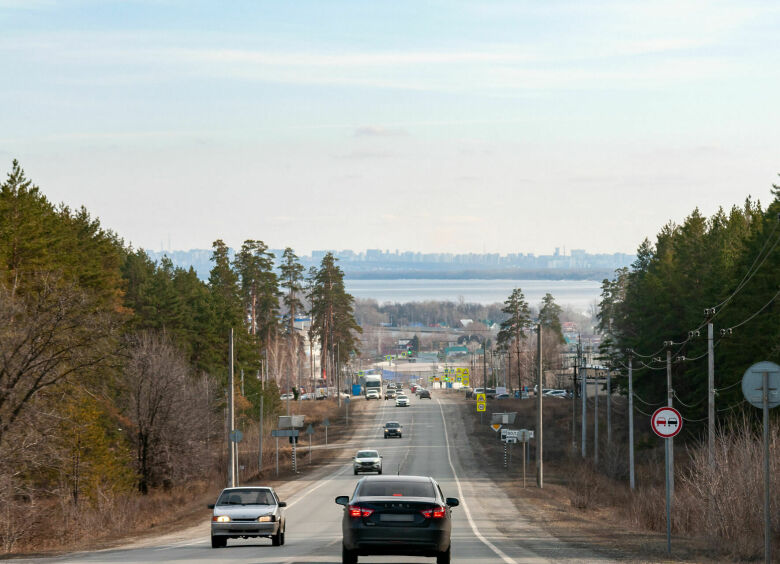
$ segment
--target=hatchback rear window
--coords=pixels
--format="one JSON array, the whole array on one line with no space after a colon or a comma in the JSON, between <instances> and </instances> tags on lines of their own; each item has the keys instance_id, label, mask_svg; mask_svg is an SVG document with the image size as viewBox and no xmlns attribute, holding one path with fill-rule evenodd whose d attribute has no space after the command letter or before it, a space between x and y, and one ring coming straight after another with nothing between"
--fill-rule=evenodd
<instances>
[{"instance_id":1,"label":"hatchback rear window","mask_svg":"<svg viewBox=\"0 0 780 564\"><path fill-rule=\"evenodd\" d=\"M426 497L431 498L435 497L434 488L430 482L416 481L366 481L361 486L358 495L362 497Z\"/></svg>"}]
</instances>

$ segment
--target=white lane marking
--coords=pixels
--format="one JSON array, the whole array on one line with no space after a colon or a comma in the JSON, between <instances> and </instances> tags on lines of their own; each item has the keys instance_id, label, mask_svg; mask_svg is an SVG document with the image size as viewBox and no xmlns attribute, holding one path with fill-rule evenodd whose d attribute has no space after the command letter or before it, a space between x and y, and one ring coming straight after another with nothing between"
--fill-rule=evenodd
<instances>
[{"instance_id":1,"label":"white lane marking","mask_svg":"<svg viewBox=\"0 0 780 564\"><path fill-rule=\"evenodd\" d=\"M346 463L342 469L330 475L327 480L322 481L317 485L307 490L301 494L298 498L291 502L287 504L287 509L292 507L304 499L311 493L322 487L328 483L332 481L338 476L346 471L351 465Z\"/></svg>"},{"instance_id":2,"label":"white lane marking","mask_svg":"<svg viewBox=\"0 0 780 564\"><path fill-rule=\"evenodd\" d=\"M506 554L481 534L478 529L472 517L464 496L461 484L456 473L452 460L451 455L446 422L444 415L442 406L437 397L437 402L439 406L443 423L448 461L456 483L459 495L460 503L464 510L469 524L475 535L479 540L489 548L507 564L517 564L517 562Z\"/></svg>"}]
</instances>

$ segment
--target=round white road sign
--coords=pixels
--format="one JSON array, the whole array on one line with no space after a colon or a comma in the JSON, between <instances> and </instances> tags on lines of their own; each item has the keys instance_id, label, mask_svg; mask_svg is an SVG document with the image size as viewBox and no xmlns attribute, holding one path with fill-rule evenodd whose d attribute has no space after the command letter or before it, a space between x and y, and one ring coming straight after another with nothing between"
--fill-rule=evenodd
<instances>
[{"instance_id":1,"label":"round white road sign","mask_svg":"<svg viewBox=\"0 0 780 564\"><path fill-rule=\"evenodd\" d=\"M669 407L661 407L654 412L651 418L651 426L654 432L659 436L663 438L671 438L678 434L682 428L683 422L682 416L676 409Z\"/></svg>"},{"instance_id":2,"label":"round white road sign","mask_svg":"<svg viewBox=\"0 0 780 564\"><path fill-rule=\"evenodd\" d=\"M742 382L742 389L744 396L748 402L755 407L759 408L763 408L763 374L767 372L769 388L767 396L768 406L771 409L780 405L780 366L774 363L767 361L763 361L755 364L748 368L743 377Z\"/></svg>"}]
</instances>

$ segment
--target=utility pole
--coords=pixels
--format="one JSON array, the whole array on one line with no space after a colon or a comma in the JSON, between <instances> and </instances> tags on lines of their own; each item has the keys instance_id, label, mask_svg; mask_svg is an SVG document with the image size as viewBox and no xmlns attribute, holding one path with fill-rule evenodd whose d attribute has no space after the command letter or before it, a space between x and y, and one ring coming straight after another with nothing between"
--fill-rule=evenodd
<instances>
[{"instance_id":1,"label":"utility pole","mask_svg":"<svg viewBox=\"0 0 780 564\"><path fill-rule=\"evenodd\" d=\"M715 438L715 394L714 371L714 352L713 333L714 331L713 324L710 320L707 325L708 374L708 462L711 468L714 466L714 458L715 448L714 444ZM714 308L705 311L710 315L714 314Z\"/></svg>"},{"instance_id":2,"label":"utility pole","mask_svg":"<svg viewBox=\"0 0 780 564\"><path fill-rule=\"evenodd\" d=\"M262 473L263 465L263 460L262 456L263 450L263 417L264 401L264 397L261 393L260 400L259 429L259 443L258 466L259 472Z\"/></svg>"},{"instance_id":3,"label":"utility pole","mask_svg":"<svg viewBox=\"0 0 780 564\"><path fill-rule=\"evenodd\" d=\"M611 413L611 371L610 366L607 366L607 393L606 397L607 403L607 442L611 447L612 436Z\"/></svg>"},{"instance_id":4,"label":"utility pole","mask_svg":"<svg viewBox=\"0 0 780 564\"><path fill-rule=\"evenodd\" d=\"M576 415L577 393L577 380L578 358L578 353L574 360L573 374L572 391L572 450L575 451L576 449Z\"/></svg>"},{"instance_id":5,"label":"utility pole","mask_svg":"<svg viewBox=\"0 0 780 564\"><path fill-rule=\"evenodd\" d=\"M538 360L537 389L537 448L536 455L537 477L537 484L539 488L543 488L543 394L543 370L542 347L542 327L541 322L537 325L537 354Z\"/></svg>"},{"instance_id":6,"label":"utility pole","mask_svg":"<svg viewBox=\"0 0 780 564\"><path fill-rule=\"evenodd\" d=\"M587 440L587 432L586 428L587 426L587 367L581 363L580 369L582 409L581 420L582 427L581 430L581 454L582 458L586 458L587 452L586 446Z\"/></svg>"},{"instance_id":7,"label":"utility pole","mask_svg":"<svg viewBox=\"0 0 780 564\"><path fill-rule=\"evenodd\" d=\"M229 422L228 439L229 460L228 487L235 487L236 483L235 466L235 442L230 438L235 427L234 390L234 353L233 328L230 328L229 333L229 411L228 418Z\"/></svg>"},{"instance_id":8,"label":"utility pole","mask_svg":"<svg viewBox=\"0 0 780 564\"><path fill-rule=\"evenodd\" d=\"M487 391L487 338L485 336L483 344L483 391L486 395Z\"/></svg>"},{"instance_id":9,"label":"utility pole","mask_svg":"<svg viewBox=\"0 0 780 564\"><path fill-rule=\"evenodd\" d=\"M628 408L629 430L629 454L630 476L630 487L632 491L635 489L635 478L634 455L634 431L633 408L633 382L632 359L632 351L628 350Z\"/></svg>"},{"instance_id":10,"label":"utility pole","mask_svg":"<svg viewBox=\"0 0 780 564\"><path fill-rule=\"evenodd\" d=\"M599 380L598 369L594 369L594 393L595 391L594 400L594 463L597 467L599 460Z\"/></svg>"},{"instance_id":11,"label":"utility pole","mask_svg":"<svg viewBox=\"0 0 780 564\"><path fill-rule=\"evenodd\" d=\"M674 392L672 386L671 357L671 350L672 342L668 341L664 343L667 347L666 355L667 379L667 403L668 407L673 407L673 396ZM669 447L669 457L670 477L669 487L670 489L670 496L673 497L674 493L674 437L667 439Z\"/></svg>"}]
</instances>

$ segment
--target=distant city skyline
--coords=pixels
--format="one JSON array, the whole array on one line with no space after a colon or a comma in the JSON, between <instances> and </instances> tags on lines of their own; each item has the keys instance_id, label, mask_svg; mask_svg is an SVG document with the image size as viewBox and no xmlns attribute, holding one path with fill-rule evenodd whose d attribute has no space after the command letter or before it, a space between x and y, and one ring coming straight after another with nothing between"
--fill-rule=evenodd
<instances>
[{"instance_id":1,"label":"distant city skyline","mask_svg":"<svg viewBox=\"0 0 780 564\"><path fill-rule=\"evenodd\" d=\"M623 253L589 253L583 249L572 249L565 256L559 247L552 254L516 253L431 253L407 252L372 249L357 252L350 249L334 250L315 250L308 254L298 253L300 262L307 268L319 265L326 253L333 252L348 277L370 278L372 274L381 277L415 277L462 276L467 273L483 275L494 274L498 279L514 273L531 273L535 276L545 271L554 271L568 274L593 272L597 279L619 268L628 266L636 259L636 255ZM205 281L212 266L210 259L212 253L211 249L192 249L188 250L175 250L147 251L151 258L158 261L166 255L174 265L185 268L193 267ZM277 267L284 249L269 249L269 253L274 253ZM231 258L235 255L236 248L230 247L229 254Z\"/></svg>"}]
</instances>

